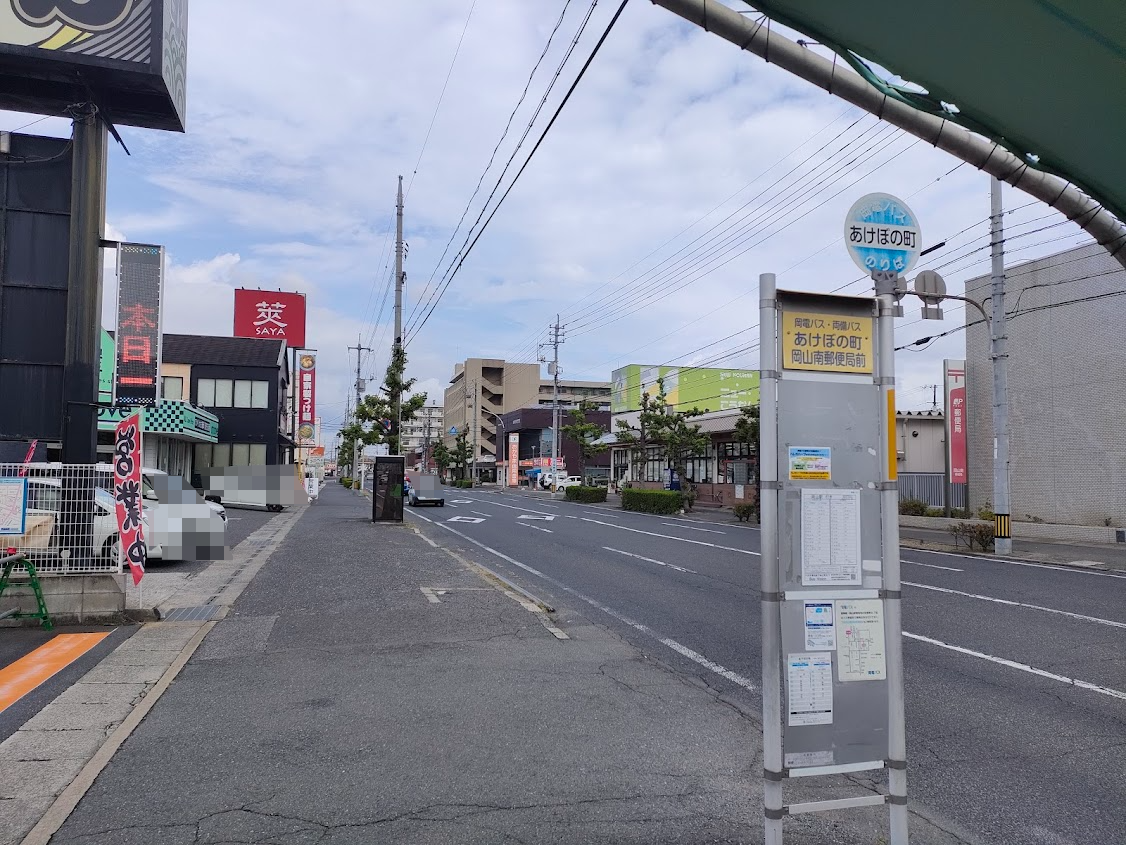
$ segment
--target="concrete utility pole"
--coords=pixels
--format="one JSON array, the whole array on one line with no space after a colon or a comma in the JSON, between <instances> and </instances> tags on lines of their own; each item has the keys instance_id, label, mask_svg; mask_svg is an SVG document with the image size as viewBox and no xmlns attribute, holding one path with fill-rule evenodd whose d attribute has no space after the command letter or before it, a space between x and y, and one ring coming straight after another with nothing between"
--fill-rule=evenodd
<instances>
[{"instance_id":1,"label":"concrete utility pole","mask_svg":"<svg viewBox=\"0 0 1126 845\"><path fill-rule=\"evenodd\" d=\"M395 275L394 346L393 355L402 349L402 302L405 277L403 270L404 247L403 240L403 200L402 177L398 176L398 183L396 214L396 239L395 252L396 260ZM393 398L396 429L399 442L399 452L402 453L401 416L401 392L397 392Z\"/></svg>"},{"instance_id":2,"label":"concrete utility pole","mask_svg":"<svg viewBox=\"0 0 1126 845\"><path fill-rule=\"evenodd\" d=\"M363 352L370 352L374 350L362 346L361 338L358 334L357 347L348 347L350 352L355 350L356 354L355 408L357 415L362 399L365 384L361 376L361 356ZM360 470L361 445L359 439L354 442L353 457L353 476L356 477ZM361 490L362 488L362 477L361 479Z\"/></svg>"},{"instance_id":3,"label":"concrete utility pole","mask_svg":"<svg viewBox=\"0 0 1126 845\"><path fill-rule=\"evenodd\" d=\"M1001 182L994 177L991 181L991 207L990 224L991 246L991 348L993 364L993 404L994 460L993 468L995 552L1000 555L1012 554L1009 476L1009 442L1007 364L1008 360L1005 315L1005 282L1002 196Z\"/></svg>"},{"instance_id":4,"label":"concrete utility pole","mask_svg":"<svg viewBox=\"0 0 1126 845\"><path fill-rule=\"evenodd\" d=\"M551 343L553 347L553 361L549 370L553 377L552 459L551 463L552 481L550 494L552 498L556 497L556 486L559 457L559 427L560 421L558 396L559 390L559 346L564 340L564 330L560 323L560 317L558 313L556 321L551 328Z\"/></svg>"}]
</instances>

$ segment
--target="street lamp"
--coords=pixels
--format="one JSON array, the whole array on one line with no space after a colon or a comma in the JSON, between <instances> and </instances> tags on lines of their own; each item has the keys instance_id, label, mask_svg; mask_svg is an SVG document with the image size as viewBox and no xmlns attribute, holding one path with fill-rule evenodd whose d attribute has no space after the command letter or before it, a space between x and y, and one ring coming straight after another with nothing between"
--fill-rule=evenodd
<instances>
[{"instance_id":1,"label":"street lamp","mask_svg":"<svg viewBox=\"0 0 1126 845\"><path fill-rule=\"evenodd\" d=\"M504 434L505 428L503 418L499 415L486 409L480 409L486 414L493 416L496 420L499 426L501 434L498 440L497 456L499 455L502 448L504 448L506 443ZM508 486L507 482L508 478L507 465L508 458L507 451L505 451L506 459L506 471L504 479L503 488ZM496 466L498 462L493 465Z\"/></svg>"}]
</instances>

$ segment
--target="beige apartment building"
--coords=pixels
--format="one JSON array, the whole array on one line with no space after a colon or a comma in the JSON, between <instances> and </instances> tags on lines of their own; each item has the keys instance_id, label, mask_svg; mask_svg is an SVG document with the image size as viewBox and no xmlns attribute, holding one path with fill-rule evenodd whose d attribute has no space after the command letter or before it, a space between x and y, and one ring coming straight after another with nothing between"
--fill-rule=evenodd
<instances>
[{"instance_id":1,"label":"beige apartment building","mask_svg":"<svg viewBox=\"0 0 1126 845\"><path fill-rule=\"evenodd\" d=\"M504 413L526 407L551 407L553 400L553 381L542 377L541 364L508 362L502 359L470 358L455 365L453 375L444 394L442 436L447 447L452 447L454 439L450 429L469 430L470 444L476 443L478 477L484 481L494 481L498 449L503 451L504 433L499 418ZM559 404L562 409L573 407L581 401L592 401L598 410L609 410L611 386L609 382L582 381L560 378Z\"/></svg>"}]
</instances>

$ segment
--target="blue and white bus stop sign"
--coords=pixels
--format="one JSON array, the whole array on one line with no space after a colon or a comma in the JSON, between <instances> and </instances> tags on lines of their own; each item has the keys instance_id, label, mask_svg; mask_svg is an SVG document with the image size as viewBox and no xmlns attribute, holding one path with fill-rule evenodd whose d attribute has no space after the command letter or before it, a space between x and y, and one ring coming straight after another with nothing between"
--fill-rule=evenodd
<instances>
[{"instance_id":1,"label":"blue and white bus stop sign","mask_svg":"<svg viewBox=\"0 0 1126 845\"><path fill-rule=\"evenodd\" d=\"M876 271L894 271L901 276L917 263L921 247L921 234L917 217L902 200L888 194L874 193L866 195L854 203L847 214L844 230L844 238L851 258L860 269L869 274Z\"/></svg>"}]
</instances>

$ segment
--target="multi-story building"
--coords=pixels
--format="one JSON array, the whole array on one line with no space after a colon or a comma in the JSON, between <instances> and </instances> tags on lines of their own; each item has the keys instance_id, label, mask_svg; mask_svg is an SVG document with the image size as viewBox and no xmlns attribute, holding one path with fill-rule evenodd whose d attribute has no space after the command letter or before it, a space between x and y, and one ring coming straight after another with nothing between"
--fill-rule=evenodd
<instances>
[{"instance_id":1,"label":"multi-story building","mask_svg":"<svg viewBox=\"0 0 1126 845\"><path fill-rule=\"evenodd\" d=\"M1009 389L1011 514L1014 521L1031 520L1088 525L1126 526L1126 450L1123 446L1121 424L1126 393L1126 371L1119 348L1126 312L1126 271L1100 246L1092 244L1007 268L1005 298ZM989 329L976 308L966 308L968 486L971 509L995 502L993 489L992 372ZM990 296L990 276L981 276L966 283L966 296L981 303Z\"/></svg>"},{"instance_id":2,"label":"multi-story building","mask_svg":"<svg viewBox=\"0 0 1126 845\"><path fill-rule=\"evenodd\" d=\"M431 467L427 446L433 447L442 437L443 427L443 407L436 403L426 405L417 412L412 420L404 422L402 426L402 452L407 458L408 467L413 464L421 466L425 463L427 468Z\"/></svg>"},{"instance_id":3,"label":"multi-story building","mask_svg":"<svg viewBox=\"0 0 1126 845\"><path fill-rule=\"evenodd\" d=\"M479 479L486 481L495 481L498 450L503 451L504 433L501 415L525 407L552 408L554 387L552 379L542 379L540 363L509 363L501 359L470 358L456 365L444 398L442 436L448 447L452 446L455 435L450 434L451 429L469 431L470 444L475 444ZM573 407L583 400L594 401L597 410L608 410L610 395L610 382L591 382L559 379L559 403L561 408Z\"/></svg>"}]
</instances>

